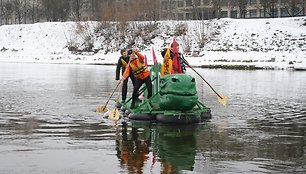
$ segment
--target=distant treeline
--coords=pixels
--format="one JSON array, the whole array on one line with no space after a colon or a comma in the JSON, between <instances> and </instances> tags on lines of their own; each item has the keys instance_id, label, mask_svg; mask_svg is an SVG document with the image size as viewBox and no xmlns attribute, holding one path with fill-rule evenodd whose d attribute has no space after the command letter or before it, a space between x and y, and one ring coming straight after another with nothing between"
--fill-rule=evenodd
<instances>
[{"instance_id":1,"label":"distant treeline","mask_svg":"<svg viewBox=\"0 0 306 174\"><path fill-rule=\"evenodd\" d=\"M119 22L134 21L147 21L170 20L197 20L227 17L239 18L258 17L273 17L288 16L296 16L305 15L305 8L306 4L305 0L0 0L0 25L13 24L23 24L40 22L69 21L115 21Z\"/></svg>"},{"instance_id":2,"label":"distant treeline","mask_svg":"<svg viewBox=\"0 0 306 174\"><path fill-rule=\"evenodd\" d=\"M146 20L154 21L158 20L160 5L160 1L158 0L84 0L0 0L0 25L11 24L23 24L40 22L71 21L89 20L98 21L100 20L111 21Z\"/></svg>"}]
</instances>

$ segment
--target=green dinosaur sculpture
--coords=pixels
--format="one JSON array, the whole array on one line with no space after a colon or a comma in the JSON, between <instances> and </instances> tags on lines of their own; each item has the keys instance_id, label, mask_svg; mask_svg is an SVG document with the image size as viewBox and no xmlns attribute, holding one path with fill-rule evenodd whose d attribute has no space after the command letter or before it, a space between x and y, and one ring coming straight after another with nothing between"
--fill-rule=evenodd
<instances>
[{"instance_id":1,"label":"green dinosaur sculpture","mask_svg":"<svg viewBox=\"0 0 306 174\"><path fill-rule=\"evenodd\" d=\"M153 109L160 110L182 110L180 111L188 110L192 109L197 103L198 101L198 97L197 95L195 79L192 77L186 74L168 74L160 79L160 89L158 93L152 98L150 102L153 108Z\"/></svg>"},{"instance_id":2,"label":"green dinosaur sculpture","mask_svg":"<svg viewBox=\"0 0 306 174\"><path fill-rule=\"evenodd\" d=\"M196 87L196 83L195 78L189 75L185 74L170 74L160 77L160 64L154 65L151 69L151 78L153 82L153 93L152 97L148 99L146 98L133 109L129 108L131 100L130 98L126 103L121 103L124 109L128 110L129 118L139 120L149 120L161 118L165 122L177 122L176 121L184 123L190 120L195 120L190 122L197 122L203 118L211 118L210 109L203 105L198 99ZM144 87L140 92L144 92L146 96L146 90Z\"/></svg>"}]
</instances>

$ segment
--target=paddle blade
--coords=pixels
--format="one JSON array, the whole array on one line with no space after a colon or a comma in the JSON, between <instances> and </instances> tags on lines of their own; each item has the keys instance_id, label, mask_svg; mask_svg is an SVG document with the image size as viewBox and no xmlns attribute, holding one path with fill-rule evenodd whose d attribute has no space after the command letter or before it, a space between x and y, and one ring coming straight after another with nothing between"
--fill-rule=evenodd
<instances>
[{"instance_id":1,"label":"paddle blade","mask_svg":"<svg viewBox=\"0 0 306 174\"><path fill-rule=\"evenodd\" d=\"M108 119L113 120L119 120L120 116L120 111L117 109L113 109L109 114Z\"/></svg>"},{"instance_id":2,"label":"paddle blade","mask_svg":"<svg viewBox=\"0 0 306 174\"><path fill-rule=\"evenodd\" d=\"M227 96L224 95L222 94L219 94L221 97L218 96L218 102L225 106L227 105L227 99L228 99ZM221 98L222 97L222 98Z\"/></svg>"},{"instance_id":3,"label":"paddle blade","mask_svg":"<svg viewBox=\"0 0 306 174\"><path fill-rule=\"evenodd\" d=\"M102 105L104 106L99 106L96 108L96 112L106 112L109 110L105 107L107 106Z\"/></svg>"}]
</instances>

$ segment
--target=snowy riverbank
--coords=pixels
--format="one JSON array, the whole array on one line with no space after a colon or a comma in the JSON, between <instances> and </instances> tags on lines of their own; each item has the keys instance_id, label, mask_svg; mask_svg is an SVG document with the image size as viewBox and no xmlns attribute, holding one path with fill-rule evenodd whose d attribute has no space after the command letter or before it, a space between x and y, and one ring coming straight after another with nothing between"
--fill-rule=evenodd
<instances>
[{"instance_id":1,"label":"snowy riverbank","mask_svg":"<svg viewBox=\"0 0 306 174\"><path fill-rule=\"evenodd\" d=\"M185 21L177 22L171 21L159 22L159 35L151 40L151 44L146 45L147 48L141 51L147 56L149 65L153 63L151 49L154 48L158 61L161 62L162 58L159 52L166 44L171 42L172 38L171 34L166 34L176 24L182 23L188 25L188 31L186 36L178 36L177 40L180 44L180 48L190 46L192 51L183 53L191 65L203 67L226 67L230 68L234 66L260 68L287 69L293 67L306 68L306 17L300 17L298 18L257 19L225 19L209 21L205 21L205 29L198 29L200 25L198 21ZM119 56L118 48L112 52L105 53L102 48L106 41L101 38L94 38L94 48L100 49L97 53L89 52L85 53L73 54L67 48L69 42L72 38L76 40L81 39L76 34L76 23L72 22L58 23L42 23L23 25L18 25L0 26L0 62L26 62L49 63L97 64L116 64ZM197 44L199 41L199 32L205 32L208 41L203 48L200 49ZM96 22L87 22L92 31L100 23ZM109 43L115 45L120 45L115 43ZM141 41L137 41L141 44Z\"/></svg>"}]
</instances>

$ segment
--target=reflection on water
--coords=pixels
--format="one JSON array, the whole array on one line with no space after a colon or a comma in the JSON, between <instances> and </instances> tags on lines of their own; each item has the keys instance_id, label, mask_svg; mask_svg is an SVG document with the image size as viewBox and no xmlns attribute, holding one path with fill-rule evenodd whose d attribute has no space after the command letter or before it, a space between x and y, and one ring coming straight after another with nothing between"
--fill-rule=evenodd
<instances>
[{"instance_id":1,"label":"reflection on water","mask_svg":"<svg viewBox=\"0 0 306 174\"><path fill-rule=\"evenodd\" d=\"M170 125L166 125L146 124L139 122L133 122L129 131L127 125L124 121L123 121L121 139L116 143L118 152L117 154L123 167L128 170L129 173L143 173L145 164L150 164L151 171L158 161L161 173L177 173L181 171L193 171L193 166L195 161L196 149L196 137L197 130L201 125L192 125L186 126L182 125L178 126Z\"/></svg>"},{"instance_id":2,"label":"reflection on water","mask_svg":"<svg viewBox=\"0 0 306 174\"><path fill-rule=\"evenodd\" d=\"M145 129L141 132L136 128L138 127L132 127L131 130L128 130L127 123L123 121L121 135L119 135L120 139L116 141L117 149L116 147L117 153L117 155L120 160L120 165L129 171L129 173L142 173L145 161L146 162L148 162L149 156L148 157L149 152L149 148L151 148L151 133L149 129Z\"/></svg>"},{"instance_id":3,"label":"reflection on water","mask_svg":"<svg viewBox=\"0 0 306 174\"><path fill-rule=\"evenodd\" d=\"M41 153L45 156L52 158L54 154L47 151L47 149L51 149L57 153L67 148L67 151L87 149L96 150L105 149L109 152L116 151L115 155L120 162L120 170L130 173L146 173L147 170L165 173L175 173L184 170L192 172L196 153L196 134L202 125L177 126L165 125L159 125L148 122L129 122L123 121L118 124L89 123L77 121L67 123L63 122L50 122L32 117L27 117L28 113L1 113L0 133L1 137L1 148L0 152L4 157L8 157L12 154L27 153ZM45 160L37 162L38 167L45 164ZM65 170L51 170L51 173L56 172L65 173ZM17 158L7 162L13 163L18 162L18 156ZM22 169L9 171L19 173ZM105 146L97 145L103 141ZM5 168L0 168L0 171L6 172ZM84 155L78 155L80 159ZM65 164L61 167L65 168Z\"/></svg>"},{"instance_id":4,"label":"reflection on water","mask_svg":"<svg viewBox=\"0 0 306 174\"><path fill-rule=\"evenodd\" d=\"M159 152L158 154L161 160L162 165L163 169L166 173L176 173L184 170L187 171L193 171L193 166L195 161L196 151L196 137L197 129L201 125L192 125L188 126L159 126L156 128L158 145Z\"/></svg>"},{"instance_id":5,"label":"reflection on water","mask_svg":"<svg viewBox=\"0 0 306 174\"><path fill-rule=\"evenodd\" d=\"M196 80L199 98L212 109L212 119L199 125L177 126L152 123L131 122L125 118L116 123L104 117L102 113L94 113L96 106L104 104L115 86L114 66L26 64L14 64L6 63L0 65L0 173L177 173L306 173L306 135L306 72L284 71L244 71L201 69L197 69L211 84L218 91L222 92L228 96L229 102L228 106L224 107L218 104L216 96L207 85L196 76ZM108 106L109 110L114 107L113 98ZM129 96L133 89L129 88ZM192 71L186 71L192 75Z\"/></svg>"}]
</instances>

